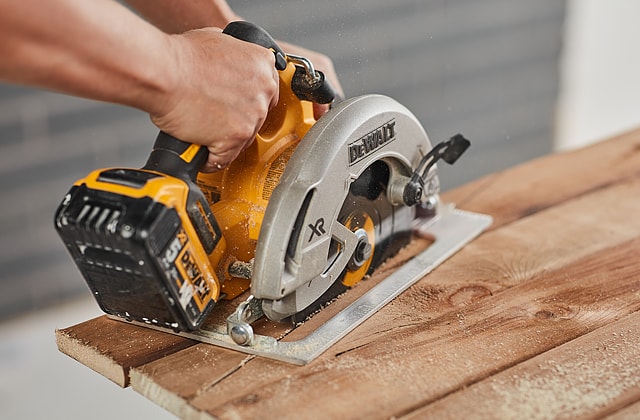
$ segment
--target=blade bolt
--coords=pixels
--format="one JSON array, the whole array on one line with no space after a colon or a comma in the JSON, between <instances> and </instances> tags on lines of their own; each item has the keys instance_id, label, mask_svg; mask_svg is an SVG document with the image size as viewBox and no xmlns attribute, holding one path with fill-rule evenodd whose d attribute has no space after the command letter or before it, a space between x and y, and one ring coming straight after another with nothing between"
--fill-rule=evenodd
<instances>
[{"instance_id":1,"label":"blade bolt","mask_svg":"<svg viewBox=\"0 0 640 420\"><path fill-rule=\"evenodd\" d=\"M357 247L356 250L356 259L359 261L363 262L369 259L371 255L372 251L372 247L370 243L368 241L366 242L360 242Z\"/></svg>"},{"instance_id":2,"label":"blade bolt","mask_svg":"<svg viewBox=\"0 0 640 420\"><path fill-rule=\"evenodd\" d=\"M361 267L370 259L372 254L373 248L368 238L367 232L363 229L359 229L354 232L358 239L354 252L350 261L349 260L348 268L352 271L354 271Z\"/></svg>"},{"instance_id":3,"label":"blade bolt","mask_svg":"<svg viewBox=\"0 0 640 420\"><path fill-rule=\"evenodd\" d=\"M125 224L121 227L120 232L121 236L126 239L128 239L132 237L134 233L134 229L131 225L127 224Z\"/></svg>"}]
</instances>

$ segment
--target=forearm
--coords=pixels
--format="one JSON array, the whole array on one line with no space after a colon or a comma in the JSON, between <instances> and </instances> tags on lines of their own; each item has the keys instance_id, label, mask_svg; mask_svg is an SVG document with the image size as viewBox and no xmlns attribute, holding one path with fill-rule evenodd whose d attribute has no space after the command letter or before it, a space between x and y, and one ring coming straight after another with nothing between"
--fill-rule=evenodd
<instances>
[{"instance_id":1,"label":"forearm","mask_svg":"<svg viewBox=\"0 0 640 420\"><path fill-rule=\"evenodd\" d=\"M224 28L229 22L243 19L231 9L226 0L124 0L130 5L141 13L147 20L168 33L180 33L190 30L212 26L220 28ZM278 41L286 52L304 56L310 59L319 70L323 71L328 79L341 96L345 96L330 58L323 54L281 41ZM316 116L323 114L329 107L316 104Z\"/></svg>"},{"instance_id":2,"label":"forearm","mask_svg":"<svg viewBox=\"0 0 640 420\"><path fill-rule=\"evenodd\" d=\"M220 28L224 28L229 22L243 19L233 11L225 0L126 0L128 4L140 12L145 18L158 27L168 33L180 33L190 30L212 26ZM328 79L342 97L344 94L331 59L325 55L282 41L278 41L286 52L303 56L310 59L319 70L323 71ZM315 104L317 108L316 116L323 114L329 107Z\"/></svg>"},{"instance_id":3,"label":"forearm","mask_svg":"<svg viewBox=\"0 0 640 420\"><path fill-rule=\"evenodd\" d=\"M167 35L115 2L103 0L62 0L52 1L30 0L0 0L0 79L9 82L33 85L93 99L120 103L152 112L155 98L171 87L171 61L168 57Z\"/></svg>"},{"instance_id":4,"label":"forearm","mask_svg":"<svg viewBox=\"0 0 640 420\"><path fill-rule=\"evenodd\" d=\"M154 25L168 33L181 33L189 30L207 27L212 27L224 28L229 22L241 19L231 9L225 0L126 0L126 2L139 12Z\"/></svg>"}]
</instances>

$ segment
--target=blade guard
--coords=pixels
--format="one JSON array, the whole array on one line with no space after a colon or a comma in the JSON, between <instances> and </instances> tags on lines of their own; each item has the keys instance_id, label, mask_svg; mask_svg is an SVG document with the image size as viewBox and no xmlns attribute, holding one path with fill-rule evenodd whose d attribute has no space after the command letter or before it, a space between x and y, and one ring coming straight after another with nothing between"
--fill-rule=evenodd
<instances>
[{"instance_id":1,"label":"blade guard","mask_svg":"<svg viewBox=\"0 0 640 420\"><path fill-rule=\"evenodd\" d=\"M358 240L356 235L336 220L338 213L349 191L350 184L375 161L383 160L389 165L391 180L395 177L408 177L431 147L428 137L418 120L409 110L394 100L383 95L364 95L343 102L331 110L312 127L296 149L271 197L264 218L256 250L251 292L257 298L263 299L263 310L271 320L280 320L305 308L326 291L342 272L353 252ZM334 260L327 260L332 239L339 242L341 251Z\"/></svg>"}]
</instances>

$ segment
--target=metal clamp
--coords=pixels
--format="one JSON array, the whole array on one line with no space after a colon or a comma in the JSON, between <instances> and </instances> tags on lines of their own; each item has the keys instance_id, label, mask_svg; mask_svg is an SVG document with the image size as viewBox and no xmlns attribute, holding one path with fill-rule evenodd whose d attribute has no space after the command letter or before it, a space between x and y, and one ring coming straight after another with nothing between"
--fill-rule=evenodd
<instances>
[{"instance_id":1,"label":"metal clamp","mask_svg":"<svg viewBox=\"0 0 640 420\"><path fill-rule=\"evenodd\" d=\"M309 83L312 85L321 81L322 77L319 72L315 70L313 63L305 57L300 56L291 54L286 54L287 61L300 66L304 69Z\"/></svg>"}]
</instances>

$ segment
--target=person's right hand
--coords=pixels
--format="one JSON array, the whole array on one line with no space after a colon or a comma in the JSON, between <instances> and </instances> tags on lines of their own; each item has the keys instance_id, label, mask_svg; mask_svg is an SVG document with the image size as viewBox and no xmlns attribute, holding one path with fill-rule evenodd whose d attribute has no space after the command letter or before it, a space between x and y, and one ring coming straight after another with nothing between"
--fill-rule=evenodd
<instances>
[{"instance_id":1,"label":"person's right hand","mask_svg":"<svg viewBox=\"0 0 640 420\"><path fill-rule=\"evenodd\" d=\"M187 142L208 146L209 158L202 172L213 172L224 168L234 160L240 152L250 145L264 121L269 110L277 104L279 80L273 52L261 46L235 39L214 28L192 30L183 34L168 36L168 47L172 53L173 62L167 63L172 68L173 79L167 91L149 108L152 122L168 134Z\"/></svg>"}]
</instances>

